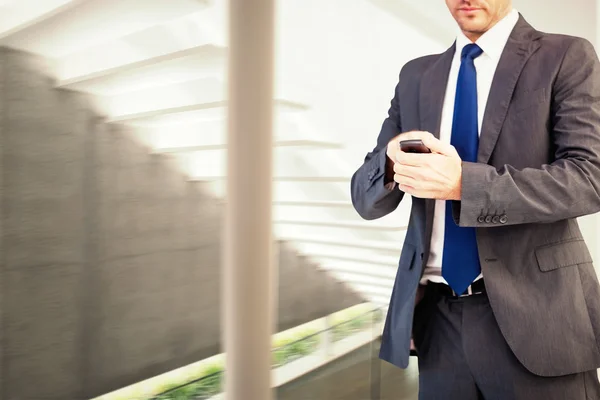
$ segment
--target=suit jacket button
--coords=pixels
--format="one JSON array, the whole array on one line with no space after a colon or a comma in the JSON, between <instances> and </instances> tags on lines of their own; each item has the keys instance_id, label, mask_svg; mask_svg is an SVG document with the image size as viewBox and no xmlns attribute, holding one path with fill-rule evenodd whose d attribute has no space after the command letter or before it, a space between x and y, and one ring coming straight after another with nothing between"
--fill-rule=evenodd
<instances>
[{"instance_id":1,"label":"suit jacket button","mask_svg":"<svg viewBox=\"0 0 600 400\"><path fill-rule=\"evenodd\" d=\"M490 216L486 216L485 221L485 222L489 224L490 223L492 222L492 217Z\"/></svg>"},{"instance_id":2,"label":"suit jacket button","mask_svg":"<svg viewBox=\"0 0 600 400\"><path fill-rule=\"evenodd\" d=\"M502 224L506 224L508 221L508 219L506 215L502 215L500 218L500 223Z\"/></svg>"},{"instance_id":3,"label":"suit jacket button","mask_svg":"<svg viewBox=\"0 0 600 400\"><path fill-rule=\"evenodd\" d=\"M492 223L497 224L499 223L500 219L500 217L498 216L494 216L492 219Z\"/></svg>"},{"instance_id":4,"label":"suit jacket button","mask_svg":"<svg viewBox=\"0 0 600 400\"><path fill-rule=\"evenodd\" d=\"M485 222L485 218L483 216L479 216L477 220L479 223L483 223Z\"/></svg>"}]
</instances>

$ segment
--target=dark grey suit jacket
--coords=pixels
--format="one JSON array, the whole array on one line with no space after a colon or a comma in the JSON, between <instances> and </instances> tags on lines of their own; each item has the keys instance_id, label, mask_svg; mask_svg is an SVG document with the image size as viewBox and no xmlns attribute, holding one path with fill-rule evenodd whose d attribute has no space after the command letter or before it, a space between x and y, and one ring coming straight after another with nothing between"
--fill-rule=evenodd
<instances>
[{"instance_id":1,"label":"dark grey suit jacket","mask_svg":"<svg viewBox=\"0 0 600 400\"><path fill-rule=\"evenodd\" d=\"M503 335L517 357L530 372L543 376L557 376L600 368L600 289L590 255L575 218L600 211L600 64L593 46L586 39L537 32L521 16L507 43L495 74L482 125L477 163L463 162L462 201L453 203L453 217L460 226L475 227L482 269L491 305ZM388 116L384 121L376 146L352 177L351 190L354 207L365 220L377 219L394 211L405 193L385 190L384 181L387 143L400 132L423 130L438 136L445 90L454 50L453 46L444 53L415 59L403 67ZM435 200L413 198L411 214L383 334L380 357L403 368L408 364L415 296L428 257Z\"/></svg>"}]
</instances>

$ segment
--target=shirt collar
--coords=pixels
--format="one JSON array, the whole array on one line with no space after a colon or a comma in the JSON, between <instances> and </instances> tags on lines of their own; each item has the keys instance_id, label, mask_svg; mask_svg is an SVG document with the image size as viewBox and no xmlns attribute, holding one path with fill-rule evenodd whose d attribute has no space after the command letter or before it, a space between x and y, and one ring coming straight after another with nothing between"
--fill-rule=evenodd
<instances>
[{"instance_id":1,"label":"shirt collar","mask_svg":"<svg viewBox=\"0 0 600 400\"><path fill-rule=\"evenodd\" d=\"M499 61L505 46L512 31L517 23L519 18L519 14L516 9L512 9L510 13L497 23L488 31L486 32L475 42L483 51L487 55L495 61ZM456 53L461 54L464 47L472 42L459 30L456 41Z\"/></svg>"}]
</instances>

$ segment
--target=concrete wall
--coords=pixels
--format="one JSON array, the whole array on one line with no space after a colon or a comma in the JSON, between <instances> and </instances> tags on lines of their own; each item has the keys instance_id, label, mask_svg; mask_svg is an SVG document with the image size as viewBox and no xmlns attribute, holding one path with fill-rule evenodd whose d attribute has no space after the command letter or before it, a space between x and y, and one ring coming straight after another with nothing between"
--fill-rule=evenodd
<instances>
[{"instance_id":1,"label":"concrete wall","mask_svg":"<svg viewBox=\"0 0 600 400\"><path fill-rule=\"evenodd\" d=\"M85 288L84 281L86 266L84 208L84 168L86 140L90 127L90 106L85 96L50 89L52 82L43 72L50 68L43 60L7 50L0 52L1 83L0 102L2 119L0 127L2 188L0 273L2 318L2 399L28 400L56 396L75 398L82 393L83 344L80 330L85 324L82 299Z\"/></svg>"},{"instance_id":2,"label":"concrete wall","mask_svg":"<svg viewBox=\"0 0 600 400\"><path fill-rule=\"evenodd\" d=\"M82 399L98 395L220 352L220 249L222 206L198 184L189 183L167 156L152 155L135 138L144 133L125 126L103 124L95 115L92 100L81 93L52 89L51 65L37 57L10 50L0 50L0 294L1 328L0 399ZM360 297L294 252L289 245L278 243L279 265L279 331L361 302Z\"/></svg>"}]
</instances>

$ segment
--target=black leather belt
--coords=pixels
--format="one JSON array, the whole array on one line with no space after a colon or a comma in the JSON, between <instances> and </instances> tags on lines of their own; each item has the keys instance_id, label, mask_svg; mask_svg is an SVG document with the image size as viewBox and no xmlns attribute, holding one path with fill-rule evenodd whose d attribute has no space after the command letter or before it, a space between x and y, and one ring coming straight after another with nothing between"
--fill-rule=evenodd
<instances>
[{"instance_id":1,"label":"black leather belt","mask_svg":"<svg viewBox=\"0 0 600 400\"><path fill-rule=\"evenodd\" d=\"M472 295L487 294L483 278L472 283L464 294L459 295L453 291L451 287L443 283L428 282L427 287L433 290L437 293L443 296L448 297L456 298L472 296Z\"/></svg>"}]
</instances>

